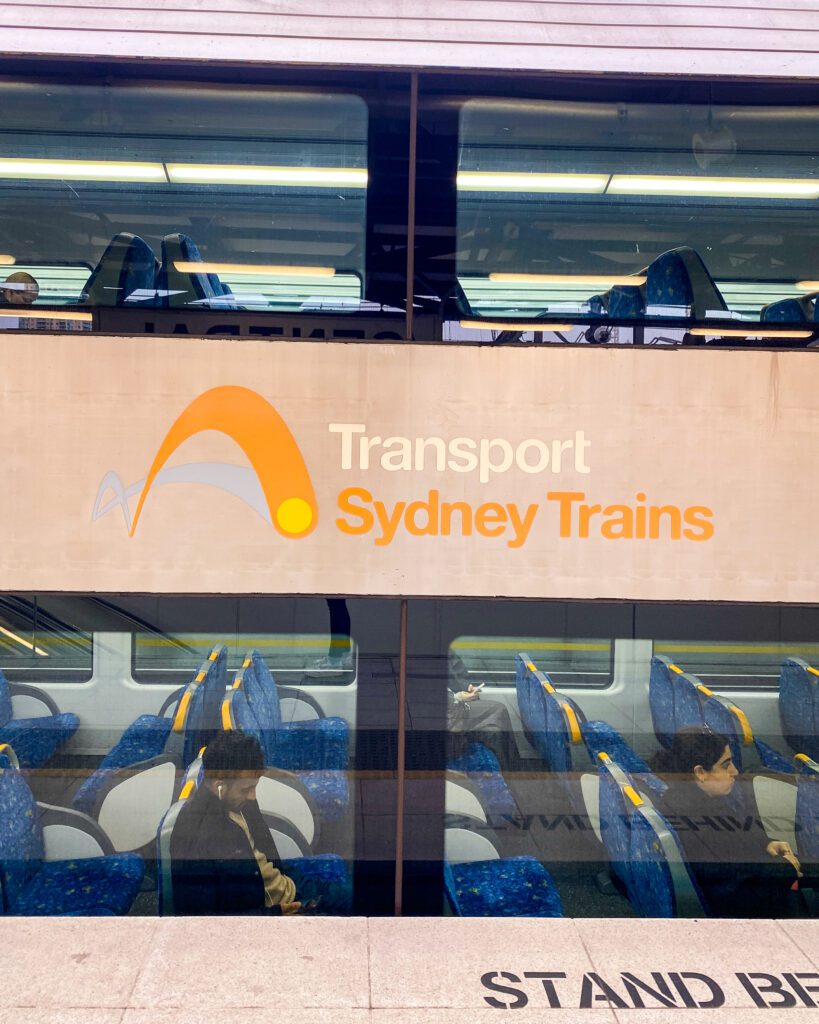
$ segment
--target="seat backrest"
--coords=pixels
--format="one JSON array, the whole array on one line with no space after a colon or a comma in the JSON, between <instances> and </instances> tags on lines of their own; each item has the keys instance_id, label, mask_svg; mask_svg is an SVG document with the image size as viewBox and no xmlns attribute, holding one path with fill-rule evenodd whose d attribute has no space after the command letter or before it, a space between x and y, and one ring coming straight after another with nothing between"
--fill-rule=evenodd
<instances>
[{"instance_id":1,"label":"seat backrest","mask_svg":"<svg viewBox=\"0 0 819 1024\"><path fill-rule=\"evenodd\" d=\"M630 841L630 806L627 802L627 794L630 790L637 796L632 780L624 770L611 759L607 753L602 752L598 755L599 777L599 817L601 837L609 859L610 870L622 883L631 898L632 880L629 857Z\"/></svg>"},{"instance_id":2,"label":"seat backrest","mask_svg":"<svg viewBox=\"0 0 819 1024\"><path fill-rule=\"evenodd\" d=\"M656 654L651 660L649 684L649 703L654 732L659 743L666 748L670 748L676 729L674 706L674 675L682 675L682 670L667 658Z\"/></svg>"},{"instance_id":3,"label":"seat backrest","mask_svg":"<svg viewBox=\"0 0 819 1024\"><path fill-rule=\"evenodd\" d=\"M528 656L524 664L529 696L524 698L529 708L529 730L531 738L550 771L566 776L576 768L575 755L578 750L585 750L581 733L582 713L571 698L558 693L547 674L537 669Z\"/></svg>"},{"instance_id":4,"label":"seat backrest","mask_svg":"<svg viewBox=\"0 0 819 1024\"><path fill-rule=\"evenodd\" d=\"M529 679L529 673L535 669L527 653L521 652L515 655L515 681L516 695L519 713L524 729L531 729L531 689Z\"/></svg>"},{"instance_id":5,"label":"seat backrest","mask_svg":"<svg viewBox=\"0 0 819 1024\"><path fill-rule=\"evenodd\" d=\"M273 729L279 729L282 725L281 709L277 685L262 655L255 649L249 652L245 659L250 658L250 665L263 692Z\"/></svg>"},{"instance_id":6,"label":"seat backrest","mask_svg":"<svg viewBox=\"0 0 819 1024\"><path fill-rule=\"evenodd\" d=\"M225 691L227 666L227 649L222 645L216 644L180 697L174 716L170 735L165 746L165 753L180 756L184 766L189 765L196 757L200 749L207 744L209 738L219 727L219 711Z\"/></svg>"},{"instance_id":7,"label":"seat backrest","mask_svg":"<svg viewBox=\"0 0 819 1024\"><path fill-rule=\"evenodd\" d=\"M675 731L685 728L700 727L704 726L704 716L698 687L702 685L697 678L687 673L683 673L674 677L674 709Z\"/></svg>"},{"instance_id":8,"label":"seat backrest","mask_svg":"<svg viewBox=\"0 0 819 1024\"><path fill-rule=\"evenodd\" d=\"M39 870L44 856L44 845L37 804L20 771L12 766L11 758L4 756L0 760L0 863L0 879L4 903L3 912L9 912L13 907L21 891Z\"/></svg>"},{"instance_id":9,"label":"seat backrest","mask_svg":"<svg viewBox=\"0 0 819 1024\"><path fill-rule=\"evenodd\" d=\"M245 656L242 667L244 671L243 686L245 696L260 728L262 744L266 762L270 764L275 764L276 730L281 728L281 716L277 688L263 658L258 651L252 650Z\"/></svg>"},{"instance_id":10,"label":"seat backrest","mask_svg":"<svg viewBox=\"0 0 819 1024\"><path fill-rule=\"evenodd\" d=\"M173 307L196 303L206 308L211 304L220 309L235 309L235 303L230 300L231 293L214 273L200 272L193 268L183 266L203 262L198 247L189 236L179 233L165 235L161 244L161 265L157 277L157 289L162 293L161 300L163 305Z\"/></svg>"},{"instance_id":11,"label":"seat backrest","mask_svg":"<svg viewBox=\"0 0 819 1024\"><path fill-rule=\"evenodd\" d=\"M597 720L581 722L581 730L591 762L595 765L599 763L599 753L606 753L614 763L624 770L642 790L647 790L662 795L668 787L651 769L644 759L638 755L619 733L606 722Z\"/></svg>"},{"instance_id":12,"label":"seat backrest","mask_svg":"<svg viewBox=\"0 0 819 1024\"><path fill-rule=\"evenodd\" d=\"M796 834L799 856L813 862L819 861L819 763L804 754L797 754L795 760L801 770L797 778L796 815Z\"/></svg>"},{"instance_id":13,"label":"seat backrest","mask_svg":"<svg viewBox=\"0 0 819 1024\"><path fill-rule=\"evenodd\" d=\"M633 886L630 900L640 917L685 918L706 916L707 912L702 894L688 867L680 844L670 824L648 801L638 797L631 815L629 858Z\"/></svg>"},{"instance_id":14,"label":"seat backrest","mask_svg":"<svg viewBox=\"0 0 819 1024\"><path fill-rule=\"evenodd\" d=\"M220 719L222 731L236 731L256 737L263 749L262 740L262 731L248 701L245 686L245 682L249 669L241 668L236 672L231 689L227 691L222 703Z\"/></svg>"},{"instance_id":15,"label":"seat backrest","mask_svg":"<svg viewBox=\"0 0 819 1024\"><path fill-rule=\"evenodd\" d=\"M546 733L546 710L544 688L544 679L528 655L519 653L516 658L516 688L519 694L519 708L525 731L541 757L549 764L551 763L549 745ZM518 688L518 674L520 674L520 684Z\"/></svg>"},{"instance_id":16,"label":"seat backrest","mask_svg":"<svg viewBox=\"0 0 819 1024\"><path fill-rule=\"evenodd\" d=\"M639 286L621 285L614 285L605 296L606 304L606 311L609 317L616 319L637 319L645 315L645 298L643 288Z\"/></svg>"},{"instance_id":17,"label":"seat backrest","mask_svg":"<svg viewBox=\"0 0 819 1024\"><path fill-rule=\"evenodd\" d=\"M8 683L4 673L0 669L0 728L6 725L11 719L13 715L13 711L10 691Z\"/></svg>"},{"instance_id":18,"label":"seat backrest","mask_svg":"<svg viewBox=\"0 0 819 1024\"><path fill-rule=\"evenodd\" d=\"M153 250L142 238L127 232L121 232L111 240L84 287L79 301L99 306L121 306L126 304L134 293L144 301L154 290L159 265Z\"/></svg>"},{"instance_id":19,"label":"seat backrest","mask_svg":"<svg viewBox=\"0 0 819 1024\"><path fill-rule=\"evenodd\" d=\"M814 317L814 303L810 296L801 296L778 300L763 307L760 314L760 322L768 322L791 323L812 321Z\"/></svg>"},{"instance_id":20,"label":"seat backrest","mask_svg":"<svg viewBox=\"0 0 819 1024\"><path fill-rule=\"evenodd\" d=\"M705 724L714 732L725 736L730 746L734 763L739 772L743 771L743 761L748 762L748 754L755 751L753 731L746 715L739 707L727 698L715 694L700 682L697 687L701 702Z\"/></svg>"},{"instance_id":21,"label":"seat backrest","mask_svg":"<svg viewBox=\"0 0 819 1024\"><path fill-rule=\"evenodd\" d=\"M819 705L819 671L798 658L787 658L781 666L779 685L779 709L783 735L786 741L796 753L804 753L814 759L819 759L819 739L817 732Z\"/></svg>"},{"instance_id":22,"label":"seat backrest","mask_svg":"<svg viewBox=\"0 0 819 1024\"><path fill-rule=\"evenodd\" d=\"M196 781L190 777L184 784L177 800L168 810L161 821L157 833L157 893L160 916L169 916L174 914L171 851L171 838L178 816L186 801L198 787Z\"/></svg>"},{"instance_id":23,"label":"seat backrest","mask_svg":"<svg viewBox=\"0 0 819 1024\"><path fill-rule=\"evenodd\" d=\"M726 310L726 304L698 253L688 246L681 246L662 254L652 261L646 270L645 300L646 312L650 315L652 306L665 307L660 315L673 316L689 316L702 319L708 310Z\"/></svg>"}]
</instances>

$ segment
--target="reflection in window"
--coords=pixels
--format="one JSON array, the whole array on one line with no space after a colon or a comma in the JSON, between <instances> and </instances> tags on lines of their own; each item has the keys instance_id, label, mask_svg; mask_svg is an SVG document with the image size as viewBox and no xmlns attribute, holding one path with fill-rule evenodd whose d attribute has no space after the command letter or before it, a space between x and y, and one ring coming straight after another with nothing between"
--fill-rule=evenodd
<instances>
[{"instance_id":1,"label":"reflection in window","mask_svg":"<svg viewBox=\"0 0 819 1024\"><path fill-rule=\"evenodd\" d=\"M745 319L775 323L814 321L819 269L815 216L819 197L819 172L814 142L819 126L819 108L750 107L656 103L474 100L466 103L461 116L458 182L458 276L473 311L485 317L606 317L631 320L647 316Z\"/></svg>"},{"instance_id":2,"label":"reflection in window","mask_svg":"<svg viewBox=\"0 0 819 1024\"><path fill-rule=\"evenodd\" d=\"M367 112L363 101L353 96L254 89L162 85L80 86L8 82L0 84L4 113L0 167L0 287L13 274L34 277L40 289L34 306L78 303L107 306L305 311L358 309L362 294L367 163Z\"/></svg>"}]
</instances>

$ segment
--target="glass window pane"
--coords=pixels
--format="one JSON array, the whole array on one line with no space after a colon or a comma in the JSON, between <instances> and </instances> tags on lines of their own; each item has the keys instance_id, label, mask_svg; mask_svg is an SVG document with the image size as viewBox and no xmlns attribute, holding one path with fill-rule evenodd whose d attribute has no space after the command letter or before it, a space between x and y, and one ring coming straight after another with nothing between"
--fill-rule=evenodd
<instances>
[{"instance_id":1,"label":"glass window pane","mask_svg":"<svg viewBox=\"0 0 819 1024\"><path fill-rule=\"evenodd\" d=\"M111 912L147 915L260 913L298 902L305 913L388 913L393 905L395 849L398 602L369 599L5 595L1 603L0 670L38 688L0 685L0 783L0 872L5 870L10 842L28 880L40 870L42 834L50 862L101 855L109 844L125 857L102 888L91 871L80 886L71 870L51 884L48 912L79 912L96 897ZM95 650L94 673L80 686L63 656L61 674L22 674L19 665L58 657L66 619L77 624L69 636ZM29 811L35 799L51 806L32 836ZM25 912L25 887L15 875L10 898ZM141 887L144 871L159 875L157 889ZM35 621L35 629L25 629L24 614Z\"/></svg>"},{"instance_id":2,"label":"glass window pane","mask_svg":"<svg viewBox=\"0 0 819 1024\"><path fill-rule=\"evenodd\" d=\"M764 306L781 303L764 318L773 321L811 320L815 290L815 216L819 192L819 166L813 141L819 128L819 108L714 103L650 103L618 98L599 101L480 99L465 102L461 113L458 183L458 275L472 311L485 317L569 317L637 319L647 317L758 319ZM616 328L608 340L631 341L630 327Z\"/></svg>"},{"instance_id":3,"label":"glass window pane","mask_svg":"<svg viewBox=\"0 0 819 1024\"><path fill-rule=\"evenodd\" d=\"M367 107L358 96L266 88L162 84L74 85L0 81L2 157L0 161L0 280L8 283L0 298L13 305L87 305L267 311L358 310L362 294L367 176Z\"/></svg>"}]
</instances>

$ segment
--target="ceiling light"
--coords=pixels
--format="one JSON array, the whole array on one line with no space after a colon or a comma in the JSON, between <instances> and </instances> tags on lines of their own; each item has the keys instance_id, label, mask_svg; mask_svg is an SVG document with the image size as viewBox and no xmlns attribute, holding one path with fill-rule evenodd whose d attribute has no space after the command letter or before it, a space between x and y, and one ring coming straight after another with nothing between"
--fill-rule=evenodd
<instances>
[{"instance_id":1,"label":"ceiling light","mask_svg":"<svg viewBox=\"0 0 819 1024\"><path fill-rule=\"evenodd\" d=\"M572 330L574 324L552 323L545 321L530 322L520 321L506 321L502 322L475 320L460 320L460 326L466 329L471 329L501 331L518 331L522 332L535 331L547 333Z\"/></svg>"},{"instance_id":2,"label":"ceiling light","mask_svg":"<svg viewBox=\"0 0 819 1024\"><path fill-rule=\"evenodd\" d=\"M4 254L0 254L0 266L11 266L15 265L16 261L13 256Z\"/></svg>"},{"instance_id":3,"label":"ceiling light","mask_svg":"<svg viewBox=\"0 0 819 1024\"><path fill-rule=\"evenodd\" d=\"M23 319L39 319L81 322L93 322L93 317L92 313L48 310L42 310L35 308L24 309L14 306L0 307L0 317L15 317Z\"/></svg>"},{"instance_id":4,"label":"ceiling light","mask_svg":"<svg viewBox=\"0 0 819 1024\"><path fill-rule=\"evenodd\" d=\"M101 181L139 182L147 183L167 181L163 164L119 161L60 160L42 159L11 159L1 158L0 163L0 178L36 179L41 180L78 180Z\"/></svg>"},{"instance_id":5,"label":"ceiling light","mask_svg":"<svg viewBox=\"0 0 819 1024\"><path fill-rule=\"evenodd\" d=\"M47 652L9 630L1 626L0 627L0 632L14 641L37 654L41 656L48 657Z\"/></svg>"},{"instance_id":6,"label":"ceiling light","mask_svg":"<svg viewBox=\"0 0 819 1024\"><path fill-rule=\"evenodd\" d=\"M596 287L606 287L618 285L642 286L646 281L646 277L639 275L580 275L491 273L487 277L490 282L524 284L522 283L545 284L586 285Z\"/></svg>"},{"instance_id":7,"label":"ceiling light","mask_svg":"<svg viewBox=\"0 0 819 1024\"><path fill-rule=\"evenodd\" d=\"M168 177L172 183L197 184L299 186L337 188L366 188L368 179L367 170L356 168L266 166L248 165L170 164L166 164Z\"/></svg>"},{"instance_id":8,"label":"ceiling light","mask_svg":"<svg viewBox=\"0 0 819 1024\"><path fill-rule=\"evenodd\" d=\"M636 175L614 174L606 190L608 194L669 195L738 198L771 198L812 199L819 198L819 179L794 179L686 176L666 175Z\"/></svg>"},{"instance_id":9,"label":"ceiling light","mask_svg":"<svg viewBox=\"0 0 819 1024\"><path fill-rule=\"evenodd\" d=\"M331 267L319 267L276 265L253 265L194 261L174 261L174 269L182 273L194 273L237 275L292 276L331 278L335 276L335 269Z\"/></svg>"},{"instance_id":10,"label":"ceiling light","mask_svg":"<svg viewBox=\"0 0 819 1024\"><path fill-rule=\"evenodd\" d=\"M803 281L799 281L795 283L795 287L800 290L809 291L807 292L819 291L819 280L805 280ZM2 260L1 256L0 260Z\"/></svg>"},{"instance_id":11,"label":"ceiling light","mask_svg":"<svg viewBox=\"0 0 819 1024\"><path fill-rule=\"evenodd\" d=\"M609 174L531 173L521 173L462 171L457 174L457 188L462 191L581 193L603 193L609 180Z\"/></svg>"},{"instance_id":12,"label":"ceiling light","mask_svg":"<svg viewBox=\"0 0 819 1024\"><path fill-rule=\"evenodd\" d=\"M727 329L716 327L694 327L687 332L694 336L723 337L752 338L809 338L813 336L814 332L810 330L791 330L769 329Z\"/></svg>"}]
</instances>

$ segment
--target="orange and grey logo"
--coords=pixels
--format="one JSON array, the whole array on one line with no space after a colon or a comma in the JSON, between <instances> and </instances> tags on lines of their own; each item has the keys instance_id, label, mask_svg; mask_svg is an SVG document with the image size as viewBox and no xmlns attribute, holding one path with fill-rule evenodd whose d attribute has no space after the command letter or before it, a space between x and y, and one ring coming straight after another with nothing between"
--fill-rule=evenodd
<instances>
[{"instance_id":1,"label":"orange and grey logo","mask_svg":"<svg viewBox=\"0 0 819 1024\"><path fill-rule=\"evenodd\" d=\"M255 391L239 386L220 386L204 392L187 406L170 428L159 446L145 478L125 487L116 470L107 471L100 484L92 514L93 521L120 507L131 538L155 499L156 488L168 484L195 483L206 484L230 493L249 506L286 538L301 538L312 532L318 521L318 508L310 476L298 446L286 423L272 405ZM246 456L249 466L219 462L202 462L168 466L169 459L185 441L204 431L217 431L231 438ZM132 514L130 502L135 497L136 505Z\"/></svg>"}]
</instances>

